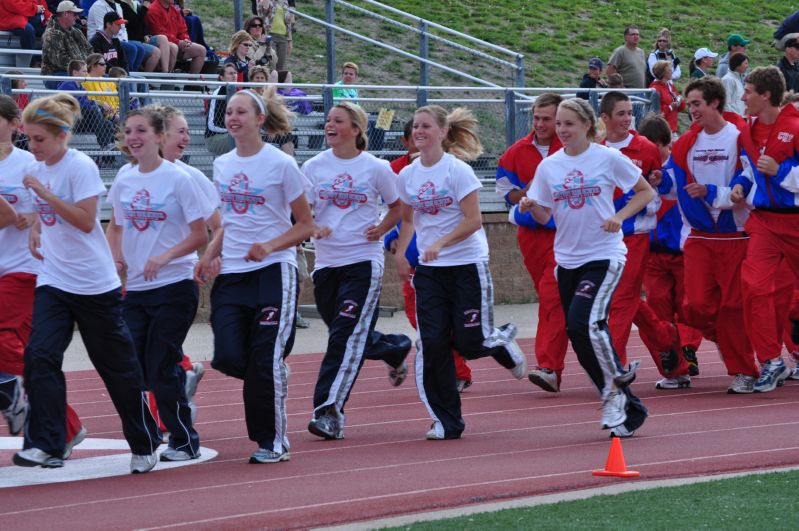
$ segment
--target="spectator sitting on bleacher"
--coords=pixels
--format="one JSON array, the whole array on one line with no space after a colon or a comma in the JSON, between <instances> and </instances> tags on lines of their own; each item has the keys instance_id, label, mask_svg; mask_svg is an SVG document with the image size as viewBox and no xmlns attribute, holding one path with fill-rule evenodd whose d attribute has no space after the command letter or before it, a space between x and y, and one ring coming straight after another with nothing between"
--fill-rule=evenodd
<instances>
[{"instance_id":1,"label":"spectator sitting on bleacher","mask_svg":"<svg viewBox=\"0 0 799 531\"><path fill-rule=\"evenodd\" d=\"M250 55L257 65L267 67L270 71L274 71L277 60L277 54L271 46L271 38L266 35L265 28L265 23L263 18L257 15L247 19L244 25L244 30L247 31L255 42L255 44L251 51Z\"/></svg>"},{"instance_id":2,"label":"spectator sitting on bleacher","mask_svg":"<svg viewBox=\"0 0 799 531\"><path fill-rule=\"evenodd\" d=\"M102 55L97 53L93 53L88 56L86 61L87 73L87 77L99 79L83 81L82 85L86 91L97 92L108 92L114 94L109 96L93 95L88 95L88 98L98 103L103 112L105 118L114 122L118 121L119 115L119 98L117 94L118 89L116 82L112 81L105 77L107 70L107 64Z\"/></svg>"},{"instance_id":3,"label":"spectator sitting on bleacher","mask_svg":"<svg viewBox=\"0 0 799 531\"><path fill-rule=\"evenodd\" d=\"M127 71L120 67L116 66L108 69L107 72L108 78L113 79L127 78L129 75ZM138 97L132 96L129 99L129 104L128 109L131 110L137 109L142 106L140 101ZM117 85L117 91L118 89L118 83Z\"/></svg>"},{"instance_id":4,"label":"spectator sitting on bleacher","mask_svg":"<svg viewBox=\"0 0 799 531\"><path fill-rule=\"evenodd\" d=\"M130 40L142 42L158 47L160 51L160 70L165 73L171 72L174 68L177 60L178 48L177 44L170 42L165 35L151 35L151 32L146 22L146 16L150 2L146 0L143 3L138 0L121 0L119 3L122 9L123 17L128 22L125 26Z\"/></svg>"},{"instance_id":5,"label":"spectator sitting on bleacher","mask_svg":"<svg viewBox=\"0 0 799 531\"><path fill-rule=\"evenodd\" d=\"M41 75L58 75L62 76L69 75L67 68L72 60L84 60L92 51L91 46L80 28L75 26L78 16L82 10L69 0L64 0L59 3L55 14L50 20L42 38L42 58ZM45 87L52 90L58 87L60 81L44 81Z\"/></svg>"},{"instance_id":6,"label":"spectator sitting on bleacher","mask_svg":"<svg viewBox=\"0 0 799 531\"><path fill-rule=\"evenodd\" d=\"M185 0L176 0L185 21L189 35L190 40L199 44L208 49L209 47L206 43L204 37L204 29L200 17L193 14L191 8L187 7Z\"/></svg>"},{"instance_id":7,"label":"spectator sitting on bleacher","mask_svg":"<svg viewBox=\"0 0 799 531\"><path fill-rule=\"evenodd\" d=\"M136 41L129 38L125 24L122 24L118 36L124 49L131 71L153 72L159 64L161 59L161 50L155 46L141 41ZM97 0L92 6L88 13L87 35L91 38L104 27L104 18L107 13L115 13L118 19L124 19L122 6L115 0Z\"/></svg>"},{"instance_id":8,"label":"spectator sitting on bleacher","mask_svg":"<svg viewBox=\"0 0 799 531\"><path fill-rule=\"evenodd\" d=\"M127 21L119 18L115 12L110 12L105 14L103 21L104 25L103 29L99 31L89 40L95 53L101 54L106 64L110 67L117 66L127 70L129 67L127 58L125 54L124 48L119 40L118 35L122 27Z\"/></svg>"},{"instance_id":9,"label":"spectator sitting on bleacher","mask_svg":"<svg viewBox=\"0 0 799 531\"><path fill-rule=\"evenodd\" d=\"M24 125L20 123L19 127L16 132L13 140L15 147L28 151L28 138L24 131ZM30 102L29 94L24 93L11 95L20 110L20 114ZM23 78L11 79L11 86L12 90L22 90L26 88L27 84ZM23 76L22 72L13 70L8 70L5 75Z\"/></svg>"},{"instance_id":10,"label":"spectator sitting on bleacher","mask_svg":"<svg viewBox=\"0 0 799 531\"><path fill-rule=\"evenodd\" d=\"M24 49L36 49L35 42L37 37L41 37L45 30L47 23L51 17L51 13L43 0L3 0L0 4L0 30L9 31L20 38L20 46Z\"/></svg>"},{"instance_id":11,"label":"spectator sitting on bleacher","mask_svg":"<svg viewBox=\"0 0 799 531\"><path fill-rule=\"evenodd\" d=\"M242 30L235 33L231 39L229 47L229 51L230 55L225 59L223 64L232 64L236 67L237 73L237 81L242 82L249 82L249 69L255 66L255 62L250 56L251 51L255 44L248 32Z\"/></svg>"},{"instance_id":12,"label":"spectator sitting on bleacher","mask_svg":"<svg viewBox=\"0 0 799 531\"><path fill-rule=\"evenodd\" d=\"M190 73L201 73L206 55L206 48L201 45L190 40L186 23L178 7L174 5L174 0L156 0L150 5L146 17L146 21L152 32L156 34L164 34L168 40L178 46L178 60L185 60L190 61Z\"/></svg>"},{"instance_id":13,"label":"spectator sitting on bleacher","mask_svg":"<svg viewBox=\"0 0 799 531\"><path fill-rule=\"evenodd\" d=\"M287 105L289 109L298 114L307 115L314 111L311 101L302 99L293 99L291 98L308 97L305 92L295 87L291 87L293 80L292 75L290 71L279 71L277 79L279 83L284 85L278 88L277 93L287 99Z\"/></svg>"},{"instance_id":14,"label":"spectator sitting on bleacher","mask_svg":"<svg viewBox=\"0 0 799 531\"><path fill-rule=\"evenodd\" d=\"M208 111L206 122L205 143L208 150L216 155L221 155L231 150L230 136L225 126L226 103L226 99L211 99ZM219 80L234 83L236 82L237 70L235 65L229 63L222 66L219 75ZM218 96L226 97L228 89L227 85L223 85L214 90L213 95ZM230 90L236 90L232 86Z\"/></svg>"},{"instance_id":15,"label":"spectator sitting on bleacher","mask_svg":"<svg viewBox=\"0 0 799 531\"><path fill-rule=\"evenodd\" d=\"M92 132L96 135L98 145L103 150L109 150L114 148L115 125L105 118L103 112L97 102L90 100L86 95L73 94L80 104L81 110L81 117L76 123L74 131L79 133ZM82 60L72 60L68 65L69 75L73 77L87 77L87 72L86 62ZM78 81L62 81L56 88L60 91L72 92L85 90Z\"/></svg>"},{"instance_id":16,"label":"spectator sitting on bleacher","mask_svg":"<svg viewBox=\"0 0 799 531\"><path fill-rule=\"evenodd\" d=\"M335 85L347 85L356 84L358 80L359 68L357 64L353 62L345 62L342 68L342 79L336 82ZM353 100L357 100L358 96L358 88L340 87L342 88L334 88L332 94L334 98L344 98Z\"/></svg>"},{"instance_id":17,"label":"spectator sitting on bleacher","mask_svg":"<svg viewBox=\"0 0 799 531\"><path fill-rule=\"evenodd\" d=\"M83 9L85 13L89 13L88 12L92 6L97 0L81 0L80 5L82 9Z\"/></svg>"}]
</instances>

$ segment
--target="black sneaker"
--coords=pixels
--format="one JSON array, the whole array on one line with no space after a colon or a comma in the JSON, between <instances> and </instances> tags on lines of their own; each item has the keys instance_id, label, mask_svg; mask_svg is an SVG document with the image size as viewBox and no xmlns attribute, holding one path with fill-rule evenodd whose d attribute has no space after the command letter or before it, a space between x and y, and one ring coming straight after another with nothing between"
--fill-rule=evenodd
<instances>
[{"instance_id":1,"label":"black sneaker","mask_svg":"<svg viewBox=\"0 0 799 531\"><path fill-rule=\"evenodd\" d=\"M695 376L699 375L698 360L696 354L696 350L688 346L684 346L682 349L684 358L689 364L689 376Z\"/></svg>"}]
</instances>

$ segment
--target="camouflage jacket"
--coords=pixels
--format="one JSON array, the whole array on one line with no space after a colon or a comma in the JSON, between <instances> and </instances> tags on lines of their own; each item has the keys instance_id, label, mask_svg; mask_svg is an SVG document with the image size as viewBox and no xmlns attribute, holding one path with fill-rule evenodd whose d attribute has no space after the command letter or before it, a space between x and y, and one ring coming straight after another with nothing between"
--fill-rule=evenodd
<instances>
[{"instance_id":1,"label":"camouflage jacket","mask_svg":"<svg viewBox=\"0 0 799 531\"><path fill-rule=\"evenodd\" d=\"M93 50L82 31L76 26L65 31L58 23L56 17L52 17L47 26L42 38L42 58L41 75L51 75L59 71L66 72L69 62L76 59L84 60Z\"/></svg>"}]
</instances>

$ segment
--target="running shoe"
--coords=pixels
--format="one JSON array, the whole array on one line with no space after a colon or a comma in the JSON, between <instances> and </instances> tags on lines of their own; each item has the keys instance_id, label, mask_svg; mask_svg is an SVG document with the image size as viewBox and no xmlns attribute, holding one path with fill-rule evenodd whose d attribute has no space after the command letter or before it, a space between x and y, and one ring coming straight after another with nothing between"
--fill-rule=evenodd
<instances>
[{"instance_id":1,"label":"running shoe","mask_svg":"<svg viewBox=\"0 0 799 531\"><path fill-rule=\"evenodd\" d=\"M528 378L530 382L536 385L545 391L554 393L559 392L559 379L555 371L545 368L537 367L528 373Z\"/></svg>"},{"instance_id":2,"label":"running shoe","mask_svg":"<svg viewBox=\"0 0 799 531\"><path fill-rule=\"evenodd\" d=\"M613 391L608 394L603 401L602 406L602 417L601 421L602 429L607 429L616 427L626 422L627 416L625 409L627 401L627 397L625 393L621 391Z\"/></svg>"},{"instance_id":3,"label":"running shoe","mask_svg":"<svg viewBox=\"0 0 799 531\"><path fill-rule=\"evenodd\" d=\"M619 374L614 377L614 383L619 387L628 386L634 382L637 374L637 370L640 364L640 360L634 360L629 363L627 370Z\"/></svg>"},{"instance_id":4,"label":"running shoe","mask_svg":"<svg viewBox=\"0 0 799 531\"><path fill-rule=\"evenodd\" d=\"M58 468L63 467L63 460L57 457L51 455L37 448L30 448L16 452L13 458L13 463L16 465L26 467L31 467L40 466L44 468Z\"/></svg>"},{"instance_id":5,"label":"running shoe","mask_svg":"<svg viewBox=\"0 0 799 531\"><path fill-rule=\"evenodd\" d=\"M684 359L688 362L689 366L689 376L695 376L699 375L698 359L696 354L696 350L689 346L682 347L683 355Z\"/></svg>"},{"instance_id":6,"label":"running shoe","mask_svg":"<svg viewBox=\"0 0 799 531\"><path fill-rule=\"evenodd\" d=\"M68 460L75 446L79 445L85 438L87 434L87 429L82 425L79 431L71 440L66 443L64 452L63 456L63 460Z\"/></svg>"},{"instance_id":7,"label":"running shoe","mask_svg":"<svg viewBox=\"0 0 799 531\"><path fill-rule=\"evenodd\" d=\"M199 458L201 453L197 452L193 455L187 452L182 450L178 450L171 447L167 447L160 455L160 461L165 462L178 462L191 460Z\"/></svg>"},{"instance_id":8,"label":"running shoe","mask_svg":"<svg viewBox=\"0 0 799 531\"><path fill-rule=\"evenodd\" d=\"M191 370L186 371L186 376L185 391L190 411L192 423L196 420L197 414L197 407L193 400L196 393L198 385L204 375L205 371L203 364L199 362L193 362Z\"/></svg>"},{"instance_id":9,"label":"running shoe","mask_svg":"<svg viewBox=\"0 0 799 531\"><path fill-rule=\"evenodd\" d=\"M433 421L430 428L426 434L426 440L451 440L460 438L460 432L456 435L447 435L444 430L442 424Z\"/></svg>"},{"instance_id":10,"label":"running shoe","mask_svg":"<svg viewBox=\"0 0 799 531\"><path fill-rule=\"evenodd\" d=\"M728 388L728 394L750 394L754 392L753 386L755 381L754 377L741 374L737 374Z\"/></svg>"},{"instance_id":11,"label":"running shoe","mask_svg":"<svg viewBox=\"0 0 799 531\"><path fill-rule=\"evenodd\" d=\"M505 347L514 365L510 370L515 379L522 380L527 374L527 364L526 357L524 353L513 338L516 334L515 325L510 324L506 327L513 327L513 332Z\"/></svg>"},{"instance_id":12,"label":"running shoe","mask_svg":"<svg viewBox=\"0 0 799 531\"><path fill-rule=\"evenodd\" d=\"M290 453L285 450L280 453L267 449L259 448L256 452L252 454L249 460L249 464L264 464L277 463L283 461L290 461Z\"/></svg>"},{"instance_id":13,"label":"running shoe","mask_svg":"<svg viewBox=\"0 0 799 531\"><path fill-rule=\"evenodd\" d=\"M2 412L5 419L9 427L10 434L16 436L21 432L26 422L29 410L29 405L24 390L22 378L17 377L10 399L11 405Z\"/></svg>"},{"instance_id":14,"label":"running shoe","mask_svg":"<svg viewBox=\"0 0 799 531\"><path fill-rule=\"evenodd\" d=\"M326 413L318 417L311 420L308 426L309 432L313 434L328 440L339 439L343 439L344 437L343 429L339 424L338 420L332 414Z\"/></svg>"},{"instance_id":15,"label":"running shoe","mask_svg":"<svg viewBox=\"0 0 799 531\"><path fill-rule=\"evenodd\" d=\"M664 378L656 382L656 389L672 389L689 388L691 384L691 380L689 375L680 375L675 377L669 378Z\"/></svg>"},{"instance_id":16,"label":"running shoe","mask_svg":"<svg viewBox=\"0 0 799 531\"><path fill-rule=\"evenodd\" d=\"M130 465L131 474L139 474L148 472L154 468L158 460L157 454L155 452L147 455L142 455L132 454Z\"/></svg>"},{"instance_id":17,"label":"running shoe","mask_svg":"<svg viewBox=\"0 0 799 531\"><path fill-rule=\"evenodd\" d=\"M456 381L456 388L458 392L459 393L463 393L465 389L469 387L473 384L472 380L467 380L459 379L457 380Z\"/></svg>"},{"instance_id":18,"label":"running shoe","mask_svg":"<svg viewBox=\"0 0 799 531\"><path fill-rule=\"evenodd\" d=\"M295 327L301 329L307 329L311 327L311 322L301 316L299 312L297 312L295 322Z\"/></svg>"},{"instance_id":19,"label":"running shoe","mask_svg":"<svg viewBox=\"0 0 799 531\"><path fill-rule=\"evenodd\" d=\"M391 385L395 387L399 386L404 382L407 377L408 373L408 368L407 363L404 359L400 366L395 368L390 366L388 377Z\"/></svg>"},{"instance_id":20,"label":"running shoe","mask_svg":"<svg viewBox=\"0 0 799 531\"><path fill-rule=\"evenodd\" d=\"M772 392L776 387L781 386L791 373L790 369L781 358L775 358L762 365L760 376L754 384L753 388L755 392Z\"/></svg>"},{"instance_id":21,"label":"running shoe","mask_svg":"<svg viewBox=\"0 0 799 531\"><path fill-rule=\"evenodd\" d=\"M623 424L610 429L610 437L624 438L628 438L633 436L636 430L630 430Z\"/></svg>"}]
</instances>

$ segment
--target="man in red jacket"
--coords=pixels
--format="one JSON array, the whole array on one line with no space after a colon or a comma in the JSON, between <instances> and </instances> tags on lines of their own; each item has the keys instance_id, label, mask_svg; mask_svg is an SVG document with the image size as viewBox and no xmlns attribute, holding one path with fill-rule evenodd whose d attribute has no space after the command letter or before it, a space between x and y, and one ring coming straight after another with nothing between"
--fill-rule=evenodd
<instances>
[{"instance_id":1,"label":"man in red jacket","mask_svg":"<svg viewBox=\"0 0 799 531\"><path fill-rule=\"evenodd\" d=\"M554 271L555 263L553 248L555 229L553 220L545 226L538 224L529 213L519 213L517 205L532 183L537 167L544 158L558 151L562 147L555 133L555 114L561 99L560 95L547 93L537 96L533 108L533 131L512 145L500 158L496 176L496 190L512 206L509 217L510 221L519 226L517 237L524 263L533 281L539 300L538 325L535 340L535 353L538 366L529 373L529 380L548 392L559 392L568 340L565 321Z\"/></svg>"},{"instance_id":2,"label":"man in red jacket","mask_svg":"<svg viewBox=\"0 0 799 531\"><path fill-rule=\"evenodd\" d=\"M35 38L41 37L51 16L46 4L45 0L3 0L0 4L0 30L10 31L20 39L21 49L35 49Z\"/></svg>"},{"instance_id":3,"label":"man in red jacket","mask_svg":"<svg viewBox=\"0 0 799 531\"><path fill-rule=\"evenodd\" d=\"M178 60L185 60L190 61L190 73L198 73L202 70L206 55L205 47L190 40L186 24L181 12L174 0L155 0L150 6L145 19L152 33L156 35L165 35L169 41L178 46Z\"/></svg>"}]
</instances>

